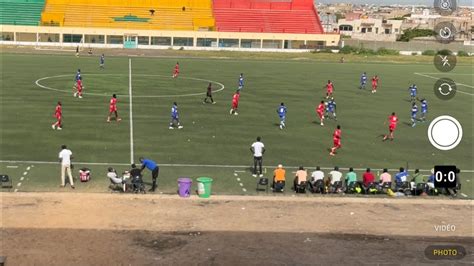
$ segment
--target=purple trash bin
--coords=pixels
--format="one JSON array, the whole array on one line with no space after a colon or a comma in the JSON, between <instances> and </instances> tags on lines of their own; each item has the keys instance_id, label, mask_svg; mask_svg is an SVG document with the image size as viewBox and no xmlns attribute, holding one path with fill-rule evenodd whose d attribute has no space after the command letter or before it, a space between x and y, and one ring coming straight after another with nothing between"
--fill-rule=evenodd
<instances>
[{"instance_id":1,"label":"purple trash bin","mask_svg":"<svg viewBox=\"0 0 474 266\"><path fill-rule=\"evenodd\" d=\"M180 197L189 197L191 194L192 179L188 178L178 178L178 193Z\"/></svg>"}]
</instances>

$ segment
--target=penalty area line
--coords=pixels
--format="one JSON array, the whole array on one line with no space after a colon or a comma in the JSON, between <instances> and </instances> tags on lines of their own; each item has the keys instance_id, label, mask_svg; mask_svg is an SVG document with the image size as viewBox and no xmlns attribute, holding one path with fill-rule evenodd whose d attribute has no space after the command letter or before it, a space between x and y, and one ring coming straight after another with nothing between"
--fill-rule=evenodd
<instances>
[{"instance_id":1,"label":"penalty area line","mask_svg":"<svg viewBox=\"0 0 474 266\"><path fill-rule=\"evenodd\" d=\"M421 73L416 72L413 74L420 76L428 78L438 80L442 78L439 78L432 76ZM458 85L470 88L474 88L474 86L469 85L461 83L455 82L456 85ZM462 91L458 89L455 91L458 92L472 96L474 96L474 94Z\"/></svg>"}]
</instances>

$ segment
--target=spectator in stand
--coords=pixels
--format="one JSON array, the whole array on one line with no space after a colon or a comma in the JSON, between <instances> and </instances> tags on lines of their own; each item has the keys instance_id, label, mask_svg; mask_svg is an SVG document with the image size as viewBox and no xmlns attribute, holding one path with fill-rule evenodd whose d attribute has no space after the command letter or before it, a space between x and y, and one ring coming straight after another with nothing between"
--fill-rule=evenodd
<instances>
[{"instance_id":1,"label":"spectator in stand","mask_svg":"<svg viewBox=\"0 0 474 266\"><path fill-rule=\"evenodd\" d=\"M366 190L368 189L370 184L375 182L375 177L371 171L370 168L367 168L365 173L363 175L363 185L366 189Z\"/></svg>"},{"instance_id":2,"label":"spectator in stand","mask_svg":"<svg viewBox=\"0 0 474 266\"><path fill-rule=\"evenodd\" d=\"M346 173L345 180L346 186L348 187L356 183L357 181L357 175L354 171L352 167L351 166L348 173Z\"/></svg>"},{"instance_id":3,"label":"spectator in stand","mask_svg":"<svg viewBox=\"0 0 474 266\"><path fill-rule=\"evenodd\" d=\"M392 178L390 174L389 175L388 170L389 169L385 168L384 167L383 172L380 176L380 185L382 186L386 183L392 182Z\"/></svg>"},{"instance_id":4,"label":"spectator in stand","mask_svg":"<svg viewBox=\"0 0 474 266\"><path fill-rule=\"evenodd\" d=\"M304 168L303 166L300 166L298 171L296 173L294 180L294 187L296 190L297 185L303 184L302 183L307 181L307 172Z\"/></svg>"},{"instance_id":5,"label":"spectator in stand","mask_svg":"<svg viewBox=\"0 0 474 266\"><path fill-rule=\"evenodd\" d=\"M274 171L272 187L274 190L277 183L279 183L280 190L283 191L284 185L285 185L286 175L286 171L280 163Z\"/></svg>"}]
</instances>

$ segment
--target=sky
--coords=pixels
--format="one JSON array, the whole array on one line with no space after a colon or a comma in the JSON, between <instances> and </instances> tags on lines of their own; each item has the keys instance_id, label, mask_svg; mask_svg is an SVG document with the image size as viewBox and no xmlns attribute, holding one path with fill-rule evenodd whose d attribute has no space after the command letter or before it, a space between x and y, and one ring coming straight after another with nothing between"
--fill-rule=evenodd
<instances>
[{"instance_id":1,"label":"sky","mask_svg":"<svg viewBox=\"0 0 474 266\"><path fill-rule=\"evenodd\" d=\"M434 0L316 0L316 3L343 3L364 4L393 4L412 5L416 5L420 4L423 5L432 6L434 2ZM458 5L463 6L473 6L474 4L474 0L458 0Z\"/></svg>"}]
</instances>

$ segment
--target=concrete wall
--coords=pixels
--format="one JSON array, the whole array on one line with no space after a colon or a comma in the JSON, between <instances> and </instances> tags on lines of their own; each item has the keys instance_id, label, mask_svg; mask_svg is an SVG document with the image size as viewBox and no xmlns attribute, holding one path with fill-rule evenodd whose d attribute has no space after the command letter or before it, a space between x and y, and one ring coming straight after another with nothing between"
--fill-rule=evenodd
<instances>
[{"instance_id":1,"label":"concrete wall","mask_svg":"<svg viewBox=\"0 0 474 266\"><path fill-rule=\"evenodd\" d=\"M344 45L349 46L359 47L363 46L365 48L372 49L376 50L383 47L383 48L392 49L400 51L416 51L437 50L448 49L454 52L461 51L465 51L470 53L474 53L474 45L466 45L462 42L453 42L449 44L442 44L436 41L421 41L399 42L368 41L364 40L344 39Z\"/></svg>"}]
</instances>

